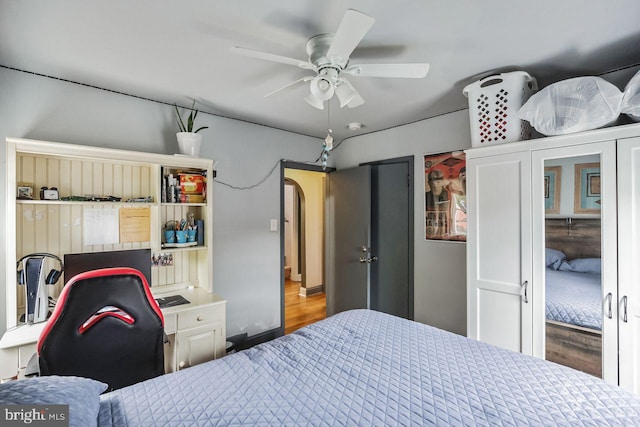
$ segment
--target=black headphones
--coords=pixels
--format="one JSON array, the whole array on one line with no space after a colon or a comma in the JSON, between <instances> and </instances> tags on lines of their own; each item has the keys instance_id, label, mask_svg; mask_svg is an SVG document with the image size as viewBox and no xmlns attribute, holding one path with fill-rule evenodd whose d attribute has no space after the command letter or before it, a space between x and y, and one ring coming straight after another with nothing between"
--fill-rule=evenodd
<instances>
[{"instance_id":1,"label":"black headphones","mask_svg":"<svg viewBox=\"0 0 640 427\"><path fill-rule=\"evenodd\" d=\"M16 265L17 271L17 280L18 284L23 285L26 283L25 271L21 268L21 264L25 259L27 260L31 258L44 258L46 257L54 259L58 262L60 266L59 270L54 269L50 270L46 278L45 283L48 285L52 285L56 283L62 274L64 270L64 265L62 260L58 256L48 253L33 253L24 256L18 260Z\"/></svg>"}]
</instances>

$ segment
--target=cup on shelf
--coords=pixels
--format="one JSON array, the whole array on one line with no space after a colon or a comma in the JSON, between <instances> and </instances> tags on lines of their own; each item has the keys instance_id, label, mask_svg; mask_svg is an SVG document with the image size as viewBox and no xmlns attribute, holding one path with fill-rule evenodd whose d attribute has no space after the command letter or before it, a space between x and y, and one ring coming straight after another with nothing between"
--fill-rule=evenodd
<instances>
[{"instance_id":1,"label":"cup on shelf","mask_svg":"<svg viewBox=\"0 0 640 427\"><path fill-rule=\"evenodd\" d=\"M175 231L176 241L178 243L186 243L187 241L187 230L177 230Z\"/></svg>"},{"instance_id":2,"label":"cup on shelf","mask_svg":"<svg viewBox=\"0 0 640 427\"><path fill-rule=\"evenodd\" d=\"M165 243L175 243L175 237L176 239L175 231L173 230L165 230L164 233L165 239Z\"/></svg>"},{"instance_id":3,"label":"cup on shelf","mask_svg":"<svg viewBox=\"0 0 640 427\"><path fill-rule=\"evenodd\" d=\"M190 242L194 242L196 241L197 231L196 229L191 229L187 230L187 241Z\"/></svg>"}]
</instances>

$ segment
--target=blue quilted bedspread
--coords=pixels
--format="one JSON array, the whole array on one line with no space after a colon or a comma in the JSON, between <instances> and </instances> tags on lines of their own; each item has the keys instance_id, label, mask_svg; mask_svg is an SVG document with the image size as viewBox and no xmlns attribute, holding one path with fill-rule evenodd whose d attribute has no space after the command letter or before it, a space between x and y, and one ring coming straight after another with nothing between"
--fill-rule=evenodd
<instances>
[{"instance_id":1,"label":"blue quilted bedspread","mask_svg":"<svg viewBox=\"0 0 640 427\"><path fill-rule=\"evenodd\" d=\"M616 425L640 425L640 401L622 389L572 369L502 349L418 323L367 310L356 310L342 313L265 344L207 363L140 383L102 396L99 418L100 425L194 426L198 425L297 426L367 426L386 425L493 426L554 425L575 426Z\"/></svg>"},{"instance_id":2,"label":"blue quilted bedspread","mask_svg":"<svg viewBox=\"0 0 640 427\"><path fill-rule=\"evenodd\" d=\"M546 268L546 318L552 320L598 330L602 330L602 306L601 275L567 271L558 271Z\"/></svg>"}]
</instances>

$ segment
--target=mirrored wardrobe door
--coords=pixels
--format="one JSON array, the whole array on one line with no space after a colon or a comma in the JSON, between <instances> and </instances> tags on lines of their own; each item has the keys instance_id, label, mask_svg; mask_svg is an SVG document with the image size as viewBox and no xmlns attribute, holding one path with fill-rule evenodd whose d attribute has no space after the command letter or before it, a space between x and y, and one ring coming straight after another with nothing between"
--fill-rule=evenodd
<instances>
[{"instance_id":1,"label":"mirrored wardrobe door","mask_svg":"<svg viewBox=\"0 0 640 427\"><path fill-rule=\"evenodd\" d=\"M616 296L615 256L615 163L607 164L611 157L606 153L607 144L598 143L534 152L532 166L537 170L533 172L534 226L534 275L538 300L534 322L538 327L535 354L548 360L574 368L602 378L608 374L612 381L617 381L617 371L614 379L611 368L607 372L605 361L615 357L615 351L605 352L606 344L614 340L612 349L617 348L617 338L615 306ZM604 274L614 275L605 287ZM609 171L611 177L603 178L603 170ZM608 221L605 227L604 220L613 221L613 229Z\"/></svg>"}]
</instances>

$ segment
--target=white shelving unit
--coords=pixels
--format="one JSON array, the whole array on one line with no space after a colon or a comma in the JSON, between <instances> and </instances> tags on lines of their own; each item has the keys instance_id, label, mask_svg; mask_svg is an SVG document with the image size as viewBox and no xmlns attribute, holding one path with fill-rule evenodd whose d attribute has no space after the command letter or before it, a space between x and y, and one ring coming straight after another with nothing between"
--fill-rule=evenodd
<instances>
[{"instance_id":1,"label":"white shelving unit","mask_svg":"<svg viewBox=\"0 0 640 427\"><path fill-rule=\"evenodd\" d=\"M222 305L222 311L217 308L215 351L192 358L201 361L219 356L225 345L224 300L213 293L212 263L213 255L211 250L213 206L212 185L206 186L205 203L165 203L162 196L162 176L165 171L197 173L213 178L213 160L207 159L157 154L15 138L6 138L7 181L6 196L5 253L7 270L5 274L6 329L0 341L0 361L9 360L9 371L2 371L1 379L15 371L14 365L22 366L24 355L30 351L45 323L30 325L21 324L19 320L25 306L24 288L17 285L13 267L22 256L37 252L47 252L63 258L68 253L86 253L149 248L154 255L172 253L173 265L153 266L151 281L153 294L197 294L196 302L170 310L169 317L179 311ZM141 241L122 241L106 244L86 244L85 233L89 231L84 223L85 213L89 209L99 215L103 211L127 208L149 208L149 238ZM167 221L187 218L188 213L204 223L204 245L163 248L163 226ZM57 188L61 200L39 200L40 187ZM33 188L33 200L17 200L17 186L26 184ZM91 201L63 200L72 196L78 197L97 196L114 196L122 201ZM50 296L57 297L64 285L62 279L50 289ZM127 199L150 197L150 202L126 202ZM195 316L205 317L206 311Z\"/></svg>"}]
</instances>

